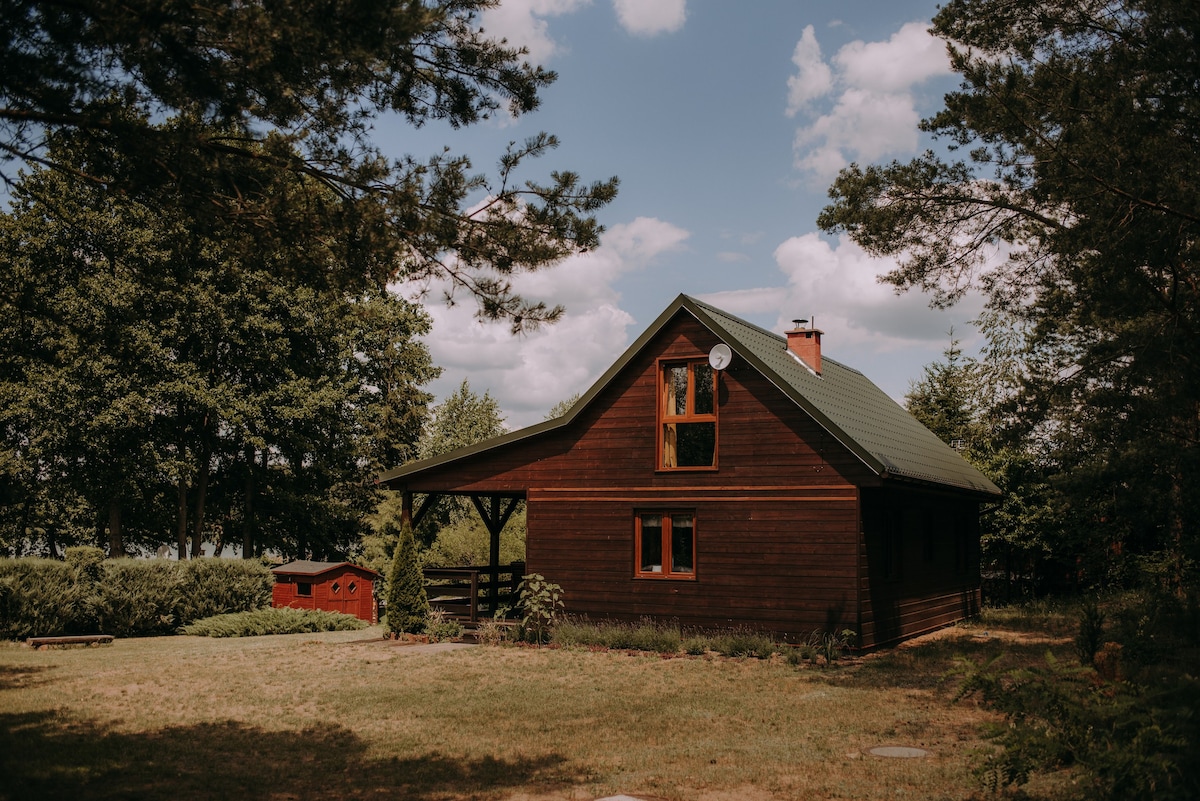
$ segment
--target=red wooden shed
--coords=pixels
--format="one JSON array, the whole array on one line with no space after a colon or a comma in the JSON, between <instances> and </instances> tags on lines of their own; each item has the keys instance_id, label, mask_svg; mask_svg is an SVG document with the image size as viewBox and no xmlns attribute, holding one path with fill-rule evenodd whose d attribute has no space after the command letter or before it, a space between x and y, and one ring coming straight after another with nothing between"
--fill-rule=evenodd
<instances>
[{"instance_id":1,"label":"red wooden shed","mask_svg":"<svg viewBox=\"0 0 1200 801\"><path fill-rule=\"evenodd\" d=\"M346 562L337 563L301 560L288 563L271 569L276 577L272 595L272 606L278 608L318 609L349 614L372 623L378 622L378 612L374 594L374 582L382 578L377 572Z\"/></svg>"}]
</instances>

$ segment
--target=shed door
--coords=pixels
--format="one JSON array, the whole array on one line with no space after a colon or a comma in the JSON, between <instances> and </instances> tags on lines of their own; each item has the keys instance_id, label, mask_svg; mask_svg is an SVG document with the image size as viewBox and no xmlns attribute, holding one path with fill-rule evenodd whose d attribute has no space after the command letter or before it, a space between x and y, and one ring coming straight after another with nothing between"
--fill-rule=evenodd
<instances>
[{"instance_id":1,"label":"shed door","mask_svg":"<svg viewBox=\"0 0 1200 801\"><path fill-rule=\"evenodd\" d=\"M369 583L352 574L346 574L336 578L330 585L329 604L329 610L362 617L361 611L366 607L361 606L361 600L364 596L370 598Z\"/></svg>"}]
</instances>

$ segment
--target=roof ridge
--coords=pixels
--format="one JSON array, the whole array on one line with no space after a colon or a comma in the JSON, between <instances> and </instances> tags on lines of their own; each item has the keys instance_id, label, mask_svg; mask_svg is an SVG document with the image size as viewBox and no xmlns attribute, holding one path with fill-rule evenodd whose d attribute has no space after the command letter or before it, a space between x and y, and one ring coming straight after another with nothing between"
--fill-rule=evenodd
<instances>
[{"instance_id":1,"label":"roof ridge","mask_svg":"<svg viewBox=\"0 0 1200 801\"><path fill-rule=\"evenodd\" d=\"M707 312L711 313L753 329L762 334L776 339L786 348L786 336L765 328L698 299L692 296L684 295L684 297ZM853 372L860 375L864 375L861 371L837 360L822 354L821 359L823 363L827 362L832 363L843 369Z\"/></svg>"}]
</instances>

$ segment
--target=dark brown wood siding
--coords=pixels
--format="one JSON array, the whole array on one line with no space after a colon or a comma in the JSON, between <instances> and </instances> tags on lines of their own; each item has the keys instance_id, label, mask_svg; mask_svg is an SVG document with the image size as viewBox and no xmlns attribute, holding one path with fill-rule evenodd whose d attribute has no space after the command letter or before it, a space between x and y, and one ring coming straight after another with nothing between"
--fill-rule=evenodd
<instances>
[{"instance_id":1,"label":"dark brown wood siding","mask_svg":"<svg viewBox=\"0 0 1200 801\"><path fill-rule=\"evenodd\" d=\"M954 623L978 613L980 605L978 502L949 494L900 489L868 489L863 491L864 536L861 544L864 568L860 581L860 633L863 648L885 645Z\"/></svg>"},{"instance_id":2,"label":"dark brown wood siding","mask_svg":"<svg viewBox=\"0 0 1200 801\"><path fill-rule=\"evenodd\" d=\"M571 425L469 459L426 471L404 483L407 489L417 492L434 490L492 492L561 487L632 487L670 489L686 485L718 489L741 487L848 485L875 480L854 455L847 451L749 365L738 361L720 375L717 470L656 471L657 359L704 358L718 339L683 311L605 389Z\"/></svg>"},{"instance_id":3,"label":"dark brown wood siding","mask_svg":"<svg viewBox=\"0 0 1200 801\"><path fill-rule=\"evenodd\" d=\"M857 505L854 487L824 487L805 490L778 491L757 499L717 492L625 493L618 495L536 492L529 495L527 568L563 585L568 611L595 617L633 620L649 616L697 627L753 626L798 641L813 630L852 627L856 619L855 581L859 570L856 549ZM636 513L682 510L695 513L696 561L694 579L636 578L633 534Z\"/></svg>"}]
</instances>

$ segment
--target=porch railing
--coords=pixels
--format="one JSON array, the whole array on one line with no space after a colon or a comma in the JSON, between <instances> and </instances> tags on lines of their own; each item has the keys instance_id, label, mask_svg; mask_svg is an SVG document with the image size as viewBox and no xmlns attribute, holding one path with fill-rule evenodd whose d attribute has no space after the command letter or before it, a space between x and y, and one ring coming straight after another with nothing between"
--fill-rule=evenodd
<instances>
[{"instance_id":1,"label":"porch railing","mask_svg":"<svg viewBox=\"0 0 1200 801\"><path fill-rule=\"evenodd\" d=\"M525 572L525 563L517 562L507 565L500 566L497 585L493 586L491 579L491 569L488 565L447 568L427 568L423 570L430 607L443 610L451 617L476 623L482 613L492 616L500 607L515 611L518 604L518 586Z\"/></svg>"}]
</instances>

